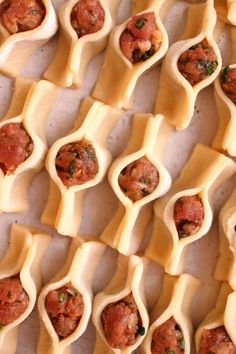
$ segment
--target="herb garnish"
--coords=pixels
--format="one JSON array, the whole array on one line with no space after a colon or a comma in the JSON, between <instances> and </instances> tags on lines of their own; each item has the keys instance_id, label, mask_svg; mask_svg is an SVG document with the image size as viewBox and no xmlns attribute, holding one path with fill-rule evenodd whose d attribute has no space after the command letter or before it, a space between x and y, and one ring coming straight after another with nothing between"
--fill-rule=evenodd
<instances>
[{"instance_id":1,"label":"herb garnish","mask_svg":"<svg viewBox=\"0 0 236 354\"><path fill-rule=\"evenodd\" d=\"M144 189L142 189L142 193L144 197L150 194L150 192L149 192Z\"/></svg>"},{"instance_id":2,"label":"herb garnish","mask_svg":"<svg viewBox=\"0 0 236 354\"><path fill-rule=\"evenodd\" d=\"M72 160L69 165L68 170L69 174L72 176L75 171L75 162L77 161L73 160Z\"/></svg>"},{"instance_id":3,"label":"herb garnish","mask_svg":"<svg viewBox=\"0 0 236 354\"><path fill-rule=\"evenodd\" d=\"M140 18L136 21L135 26L137 29L141 29L145 24L147 21L148 20L144 18Z\"/></svg>"},{"instance_id":4,"label":"herb garnish","mask_svg":"<svg viewBox=\"0 0 236 354\"><path fill-rule=\"evenodd\" d=\"M150 57L154 55L155 51L155 47L152 45L150 49L151 50L146 51L141 57L141 60L144 61L148 60Z\"/></svg>"},{"instance_id":5,"label":"herb garnish","mask_svg":"<svg viewBox=\"0 0 236 354\"><path fill-rule=\"evenodd\" d=\"M183 338L179 340L180 348L183 350L185 350L185 342Z\"/></svg>"},{"instance_id":6,"label":"herb garnish","mask_svg":"<svg viewBox=\"0 0 236 354\"><path fill-rule=\"evenodd\" d=\"M222 71L220 78L221 83L225 83L227 80L227 75L230 70L230 69L229 65L225 67L224 68Z\"/></svg>"},{"instance_id":7,"label":"herb garnish","mask_svg":"<svg viewBox=\"0 0 236 354\"><path fill-rule=\"evenodd\" d=\"M89 158L93 161L95 161L95 157L93 152L91 151L89 147L86 147L85 150Z\"/></svg>"},{"instance_id":8,"label":"herb garnish","mask_svg":"<svg viewBox=\"0 0 236 354\"><path fill-rule=\"evenodd\" d=\"M145 335L145 328L143 327L139 327L139 328L137 332L138 334L142 336Z\"/></svg>"},{"instance_id":9,"label":"herb garnish","mask_svg":"<svg viewBox=\"0 0 236 354\"><path fill-rule=\"evenodd\" d=\"M175 352L174 351L169 349L170 348L165 348L165 352L168 354L175 354Z\"/></svg>"},{"instance_id":10,"label":"herb garnish","mask_svg":"<svg viewBox=\"0 0 236 354\"><path fill-rule=\"evenodd\" d=\"M206 67L206 72L207 76L210 76L215 70L218 64L218 62L217 61L213 61L211 62L207 62Z\"/></svg>"},{"instance_id":11,"label":"herb garnish","mask_svg":"<svg viewBox=\"0 0 236 354\"><path fill-rule=\"evenodd\" d=\"M143 181L144 184L149 185L151 182L150 178L144 178Z\"/></svg>"},{"instance_id":12,"label":"herb garnish","mask_svg":"<svg viewBox=\"0 0 236 354\"><path fill-rule=\"evenodd\" d=\"M65 299L65 292L64 294L63 292L59 294L59 302L63 302Z\"/></svg>"},{"instance_id":13,"label":"herb garnish","mask_svg":"<svg viewBox=\"0 0 236 354\"><path fill-rule=\"evenodd\" d=\"M35 9L30 12L34 15L38 15L39 14L39 10Z\"/></svg>"}]
</instances>

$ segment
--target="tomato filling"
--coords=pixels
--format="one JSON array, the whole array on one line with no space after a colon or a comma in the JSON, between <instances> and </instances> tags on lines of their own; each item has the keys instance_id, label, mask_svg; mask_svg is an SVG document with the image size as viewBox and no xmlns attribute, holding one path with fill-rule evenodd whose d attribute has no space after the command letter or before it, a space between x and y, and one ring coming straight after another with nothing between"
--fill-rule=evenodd
<instances>
[{"instance_id":1,"label":"tomato filling","mask_svg":"<svg viewBox=\"0 0 236 354\"><path fill-rule=\"evenodd\" d=\"M203 330L200 342L200 348L197 354L236 354L236 349L229 336L224 326L220 326L220 327L212 329L205 329Z\"/></svg>"},{"instance_id":2,"label":"tomato filling","mask_svg":"<svg viewBox=\"0 0 236 354\"><path fill-rule=\"evenodd\" d=\"M228 66L227 66L222 70L220 78L221 86L225 94L236 104L236 68L231 68Z\"/></svg>"}]
</instances>

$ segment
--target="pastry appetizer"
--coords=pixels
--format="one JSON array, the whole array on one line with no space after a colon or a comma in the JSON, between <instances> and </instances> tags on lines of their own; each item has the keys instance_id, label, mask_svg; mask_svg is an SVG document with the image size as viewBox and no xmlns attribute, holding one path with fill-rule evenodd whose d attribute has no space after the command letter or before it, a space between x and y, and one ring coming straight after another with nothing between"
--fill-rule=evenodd
<instances>
[{"instance_id":1,"label":"pastry appetizer","mask_svg":"<svg viewBox=\"0 0 236 354\"><path fill-rule=\"evenodd\" d=\"M117 118L121 115L121 111L117 110L92 99L88 97L83 102L76 122L74 131L68 135L56 141L49 150L46 160L46 167L50 176L50 190L47 204L42 215L42 222L51 226L55 227L60 234L70 236L76 236L78 232L81 219L83 199L87 189L99 184L105 176L111 161L111 155L106 146L108 135Z\"/></svg>"},{"instance_id":2,"label":"pastry appetizer","mask_svg":"<svg viewBox=\"0 0 236 354\"><path fill-rule=\"evenodd\" d=\"M25 212L28 208L28 191L32 179L43 167L47 148L47 144L45 132L45 121L56 97L57 89L54 85L46 81L35 82L31 80L17 77L16 82L15 89L9 109L2 121L0 123L0 211L9 212Z\"/></svg>"},{"instance_id":3,"label":"pastry appetizer","mask_svg":"<svg viewBox=\"0 0 236 354\"><path fill-rule=\"evenodd\" d=\"M155 203L155 221L151 239L146 252L146 256L154 260L164 266L166 272L172 275L177 275L182 273L184 266L185 255L189 245L204 236L208 231L211 225L213 216L212 203L215 191L219 185L226 181L236 170L236 165L232 160L204 145L197 144L192 154L183 169L180 175L173 184L170 192Z\"/></svg>"},{"instance_id":4,"label":"pastry appetizer","mask_svg":"<svg viewBox=\"0 0 236 354\"><path fill-rule=\"evenodd\" d=\"M219 295L215 308L209 313L197 329L195 337L196 350L197 354L219 353L230 354L236 354L236 340L234 327L235 319L235 307L236 293L231 290L230 286L226 283L222 283L221 289Z\"/></svg>"},{"instance_id":5,"label":"pastry appetizer","mask_svg":"<svg viewBox=\"0 0 236 354\"><path fill-rule=\"evenodd\" d=\"M122 24L116 27L111 33L101 72L92 95L95 98L113 106L120 108L129 108L132 103L132 98L137 81L142 74L154 64L156 64L166 53L168 46L168 37L165 29L161 21L159 13L161 7L165 5L166 0L148 2L149 6L140 13L135 14Z\"/></svg>"},{"instance_id":6,"label":"pastry appetizer","mask_svg":"<svg viewBox=\"0 0 236 354\"><path fill-rule=\"evenodd\" d=\"M236 290L236 245L235 241L236 219L236 190L235 188L232 194L223 207L220 212L219 219L219 231L220 237L219 256L216 267L215 274L215 278L222 281L228 281L233 290Z\"/></svg>"},{"instance_id":7,"label":"pastry appetizer","mask_svg":"<svg viewBox=\"0 0 236 354\"><path fill-rule=\"evenodd\" d=\"M181 40L175 43L169 48L162 67L160 82L160 87L157 96L155 108L155 113L161 113L166 117L170 124L179 130L184 129L189 125L194 112L194 106L198 93L213 82L220 72L222 63L221 55L213 36L213 32L216 22L216 13L213 0L207 0L204 4L199 4L189 5L188 15L186 29Z\"/></svg>"},{"instance_id":8,"label":"pastry appetizer","mask_svg":"<svg viewBox=\"0 0 236 354\"><path fill-rule=\"evenodd\" d=\"M236 156L236 145L234 137L234 133L236 128L236 65L236 32L235 28L231 28L231 35L233 47L233 52L232 64L224 66L219 76L216 80L214 84L214 91L215 97L218 113L219 119L218 130L212 145L216 149L225 151L232 156Z\"/></svg>"},{"instance_id":9,"label":"pastry appetizer","mask_svg":"<svg viewBox=\"0 0 236 354\"><path fill-rule=\"evenodd\" d=\"M84 333L87 327L90 317L92 309L92 287L93 277L99 262L105 250L106 246L103 244L91 239L76 238L72 242L67 261L64 266L51 282L44 286L38 300L38 308L40 319L40 333L37 351L38 354L61 354L70 352L70 345Z\"/></svg>"},{"instance_id":10,"label":"pastry appetizer","mask_svg":"<svg viewBox=\"0 0 236 354\"><path fill-rule=\"evenodd\" d=\"M60 86L65 87L75 86L78 87L82 86L85 71L90 61L105 48L109 34L114 24L116 15L120 0L69 0L61 6L58 13L60 25L59 38L56 55L44 74L44 77Z\"/></svg>"},{"instance_id":11,"label":"pastry appetizer","mask_svg":"<svg viewBox=\"0 0 236 354\"><path fill-rule=\"evenodd\" d=\"M43 254L47 247L50 237L38 230L19 224L13 224L11 228L10 241L10 245L8 250L3 258L0 262L0 322L1 326L0 339L0 353L14 354L16 351L18 328L21 323L29 316L33 309L36 301L37 294L40 288L41 284L40 264Z\"/></svg>"},{"instance_id":12,"label":"pastry appetizer","mask_svg":"<svg viewBox=\"0 0 236 354\"><path fill-rule=\"evenodd\" d=\"M144 280L145 260L136 256L127 257L120 255L118 261L118 266L116 274L109 285L100 293L95 296L94 301L92 319L97 331L97 335L94 353L105 353L128 354L133 352L142 342L148 328L149 318L145 307L144 286Z\"/></svg>"},{"instance_id":13,"label":"pastry appetizer","mask_svg":"<svg viewBox=\"0 0 236 354\"><path fill-rule=\"evenodd\" d=\"M161 161L162 147L170 129L163 116L159 115L154 117L150 114L136 114L134 117L134 124L131 139L128 146L121 156L114 161L109 172L109 181L114 191L121 202L114 217L112 218L100 237L103 242L116 249L121 253L128 255L134 254L137 250L142 239L150 217L151 209L144 209L150 202L166 193L170 186L171 182L171 178ZM140 237L136 232L132 233L134 226L140 223Z\"/></svg>"},{"instance_id":14,"label":"pastry appetizer","mask_svg":"<svg viewBox=\"0 0 236 354\"><path fill-rule=\"evenodd\" d=\"M178 278L170 276L166 274L164 277L163 287L158 301L150 315L152 323L141 346L142 354L161 354L165 353L170 354L190 354L191 350L191 345L193 330L190 315L190 306L193 298L200 285L200 281L188 274L183 274Z\"/></svg>"},{"instance_id":15,"label":"pastry appetizer","mask_svg":"<svg viewBox=\"0 0 236 354\"><path fill-rule=\"evenodd\" d=\"M1 72L11 77L16 77L21 73L29 58L33 53L35 51L50 39L56 32L58 27L55 11L50 0L0 0L0 72Z\"/></svg>"},{"instance_id":16,"label":"pastry appetizer","mask_svg":"<svg viewBox=\"0 0 236 354\"><path fill-rule=\"evenodd\" d=\"M235 26L236 24L236 1L234 0L216 0L215 3L215 7L218 15L220 19L229 24Z\"/></svg>"}]
</instances>

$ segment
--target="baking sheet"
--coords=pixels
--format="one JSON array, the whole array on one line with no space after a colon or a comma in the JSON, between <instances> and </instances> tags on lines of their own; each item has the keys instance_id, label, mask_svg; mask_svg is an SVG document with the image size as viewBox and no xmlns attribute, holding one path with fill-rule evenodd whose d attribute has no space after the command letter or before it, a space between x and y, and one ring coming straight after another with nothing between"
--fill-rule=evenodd
<instances>
[{"instance_id":1,"label":"baking sheet","mask_svg":"<svg viewBox=\"0 0 236 354\"><path fill-rule=\"evenodd\" d=\"M210 233L189 247L185 271L190 273L200 278L203 285L197 294L193 303L192 310L194 325L197 326L214 304L220 284L212 278L218 251L218 224L217 217L219 210L231 192L236 182L236 176L234 176L219 189L215 197L215 207L216 213ZM58 236L54 230L46 227L40 223L40 217L46 202L48 193L48 176L44 169L34 180L29 192L30 202L30 211L26 214L0 214L0 227L1 233L0 254L1 258L8 246L10 225L14 222L25 223L42 229L50 233L53 237L49 247L43 259L42 266L43 283L47 282L62 266L66 258L70 240L66 237ZM216 131L218 119L213 96L213 88L211 87L202 91L197 99L195 113L192 122L187 130L173 133L167 143L165 150L165 164L174 179L188 158L194 146L198 142L210 145ZM47 132L49 145L67 133L72 127L82 98L89 94L97 77L103 56L103 54L93 60L87 71L83 88L77 90L67 89L62 89L47 122ZM124 114L109 137L109 147L115 158L120 154L128 142L132 125L131 116L133 112L151 112L159 82L160 66L150 70L138 82L133 109ZM117 204L117 199L107 181L88 192L85 199L83 217L80 232L95 235L99 235L115 211ZM20 327L16 354L35 354L38 334L38 319L36 309ZM56 37L34 54L23 73L24 76L39 78L51 60L56 48ZM168 15L165 23L170 39L170 43L176 42L184 27L187 3L177 0ZM100 291L107 283L114 272L118 253L109 247L98 269L94 286L96 292ZM162 269L151 261L146 286L149 302L151 306L160 291ZM92 353L95 337L94 326L90 324L87 331L78 341L73 344L73 354L78 353L88 354ZM10 100L14 81L0 75L0 117L4 115ZM229 31L227 27L219 38L218 42L222 51L223 63L227 65L231 54ZM129 17L129 5L128 0L122 0L118 16L118 23ZM53 2L57 9L63 1L57 0ZM152 225L150 224L146 237L146 242ZM105 207L99 208L101 201ZM142 247L146 247L144 242Z\"/></svg>"}]
</instances>

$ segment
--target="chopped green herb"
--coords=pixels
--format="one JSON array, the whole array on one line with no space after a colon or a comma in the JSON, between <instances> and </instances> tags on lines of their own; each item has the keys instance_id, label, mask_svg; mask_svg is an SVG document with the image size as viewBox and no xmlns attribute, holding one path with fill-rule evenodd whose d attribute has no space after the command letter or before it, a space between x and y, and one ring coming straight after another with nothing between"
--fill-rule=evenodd
<instances>
[{"instance_id":1,"label":"chopped green herb","mask_svg":"<svg viewBox=\"0 0 236 354\"><path fill-rule=\"evenodd\" d=\"M151 182L152 181L148 178L144 178L143 181L144 184L149 185Z\"/></svg>"},{"instance_id":2,"label":"chopped green herb","mask_svg":"<svg viewBox=\"0 0 236 354\"><path fill-rule=\"evenodd\" d=\"M11 297L11 292L9 291L7 291L7 298L10 299Z\"/></svg>"},{"instance_id":3,"label":"chopped green herb","mask_svg":"<svg viewBox=\"0 0 236 354\"><path fill-rule=\"evenodd\" d=\"M71 176L72 176L75 170L75 162L77 161L73 160L72 160L69 165L68 171Z\"/></svg>"},{"instance_id":4,"label":"chopped green herb","mask_svg":"<svg viewBox=\"0 0 236 354\"><path fill-rule=\"evenodd\" d=\"M180 347L182 350L185 350L185 342L183 338L179 341Z\"/></svg>"},{"instance_id":5,"label":"chopped green herb","mask_svg":"<svg viewBox=\"0 0 236 354\"><path fill-rule=\"evenodd\" d=\"M141 60L144 61L148 60L150 57L154 55L155 51L155 47L152 45L150 49L151 50L146 51L141 57Z\"/></svg>"},{"instance_id":6,"label":"chopped green herb","mask_svg":"<svg viewBox=\"0 0 236 354\"><path fill-rule=\"evenodd\" d=\"M206 62L203 58L200 58L196 61L198 62L197 67L200 71L202 69L205 68Z\"/></svg>"},{"instance_id":7,"label":"chopped green herb","mask_svg":"<svg viewBox=\"0 0 236 354\"><path fill-rule=\"evenodd\" d=\"M149 192L144 189L142 189L142 192L143 196L146 196L150 194Z\"/></svg>"},{"instance_id":8,"label":"chopped green herb","mask_svg":"<svg viewBox=\"0 0 236 354\"><path fill-rule=\"evenodd\" d=\"M80 153L81 152L77 151L75 153L74 151L74 155L76 158L80 158Z\"/></svg>"},{"instance_id":9,"label":"chopped green herb","mask_svg":"<svg viewBox=\"0 0 236 354\"><path fill-rule=\"evenodd\" d=\"M95 157L93 152L91 151L89 147L86 147L85 150L89 158L93 161L95 161Z\"/></svg>"},{"instance_id":10,"label":"chopped green herb","mask_svg":"<svg viewBox=\"0 0 236 354\"><path fill-rule=\"evenodd\" d=\"M145 24L147 21L145 18L141 18L137 20L135 24L135 26L137 29L141 29Z\"/></svg>"},{"instance_id":11,"label":"chopped green herb","mask_svg":"<svg viewBox=\"0 0 236 354\"><path fill-rule=\"evenodd\" d=\"M168 354L174 354L176 353L172 350L168 348L165 348L165 352Z\"/></svg>"},{"instance_id":12,"label":"chopped green herb","mask_svg":"<svg viewBox=\"0 0 236 354\"><path fill-rule=\"evenodd\" d=\"M226 66L222 71L220 78L221 83L225 83L227 80L227 75L230 70L230 67L228 66Z\"/></svg>"},{"instance_id":13,"label":"chopped green herb","mask_svg":"<svg viewBox=\"0 0 236 354\"><path fill-rule=\"evenodd\" d=\"M125 192L126 194L127 190L125 187L124 187L122 188L123 192Z\"/></svg>"},{"instance_id":14,"label":"chopped green herb","mask_svg":"<svg viewBox=\"0 0 236 354\"><path fill-rule=\"evenodd\" d=\"M193 46L189 48L189 50L193 50L197 49L198 45L198 44L194 45Z\"/></svg>"},{"instance_id":15,"label":"chopped green herb","mask_svg":"<svg viewBox=\"0 0 236 354\"><path fill-rule=\"evenodd\" d=\"M38 15L39 14L39 10L35 9L30 12L34 15Z\"/></svg>"},{"instance_id":16,"label":"chopped green herb","mask_svg":"<svg viewBox=\"0 0 236 354\"><path fill-rule=\"evenodd\" d=\"M215 70L218 64L218 62L217 61L213 61L211 62L207 62L206 67L206 72L207 76L210 76Z\"/></svg>"},{"instance_id":17,"label":"chopped green herb","mask_svg":"<svg viewBox=\"0 0 236 354\"><path fill-rule=\"evenodd\" d=\"M143 327L139 327L138 332L138 334L142 336L145 335L145 328Z\"/></svg>"},{"instance_id":18,"label":"chopped green herb","mask_svg":"<svg viewBox=\"0 0 236 354\"><path fill-rule=\"evenodd\" d=\"M63 302L65 299L65 292L64 294L63 292L59 294L59 302Z\"/></svg>"}]
</instances>

